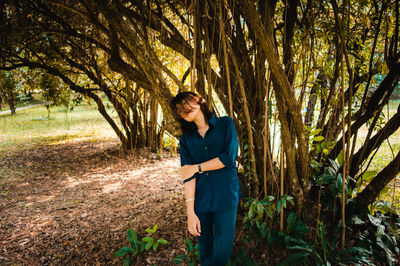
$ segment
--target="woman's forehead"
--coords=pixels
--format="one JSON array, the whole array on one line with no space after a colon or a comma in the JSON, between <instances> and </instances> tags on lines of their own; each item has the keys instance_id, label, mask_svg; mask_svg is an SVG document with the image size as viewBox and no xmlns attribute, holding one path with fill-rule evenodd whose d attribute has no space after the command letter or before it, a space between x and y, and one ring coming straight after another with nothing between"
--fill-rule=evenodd
<instances>
[{"instance_id":1,"label":"woman's forehead","mask_svg":"<svg viewBox=\"0 0 400 266\"><path fill-rule=\"evenodd\" d=\"M182 102L177 103L177 107L189 108L187 107L191 108L192 105L196 104L194 100L192 99L185 99L181 101Z\"/></svg>"}]
</instances>

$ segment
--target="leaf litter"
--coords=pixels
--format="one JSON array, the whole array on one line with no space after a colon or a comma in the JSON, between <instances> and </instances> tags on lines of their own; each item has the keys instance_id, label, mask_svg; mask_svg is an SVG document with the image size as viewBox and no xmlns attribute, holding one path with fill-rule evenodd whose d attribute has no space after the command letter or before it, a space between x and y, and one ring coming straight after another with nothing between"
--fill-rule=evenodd
<instances>
[{"instance_id":1,"label":"leaf litter","mask_svg":"<svg viewBox=\"0 0 400 266\"><path fill-rule=\"evenodd\" d=\"M173 258L179 254L184 253L184 239L189 236L186 229L185 205L183 199L183 187L179 174L179 156L163 151L158 160L147 148L126 153L120 151L118 142L113 140L93 142L88 141L68 142L52 145L28 146L24 149L6 151L0 162L0 265L122 265L122 259L111 256L121 247L127 245L126 232L130 227L138 232L139 238L146 236L145 229L158 225L154 238L164 238L170 243L159 247L158 252L150 251L143 252L137 261L136 265L173 265Z\"/></svg>"}]
</instances>

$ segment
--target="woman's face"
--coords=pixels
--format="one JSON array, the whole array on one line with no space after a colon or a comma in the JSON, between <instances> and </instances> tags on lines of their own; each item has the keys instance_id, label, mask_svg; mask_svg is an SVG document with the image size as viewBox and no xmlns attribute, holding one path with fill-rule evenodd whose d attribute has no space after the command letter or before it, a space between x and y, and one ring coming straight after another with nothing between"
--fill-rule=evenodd
<instances>
[{"instance_id":1,"label":"woman's face","mask_svg":"<svg viewBox=\"0 0 400 266\"><path fill-rule=\"evenodd\" d=\"M177 105L177 109L179 116L188 122L193 122L199 113L200 111L201 113L200 105L196 103L196 102L192 100L191 102L190 100L187 102L183 101L182 103Z\"/></svg>"}]
</instances>

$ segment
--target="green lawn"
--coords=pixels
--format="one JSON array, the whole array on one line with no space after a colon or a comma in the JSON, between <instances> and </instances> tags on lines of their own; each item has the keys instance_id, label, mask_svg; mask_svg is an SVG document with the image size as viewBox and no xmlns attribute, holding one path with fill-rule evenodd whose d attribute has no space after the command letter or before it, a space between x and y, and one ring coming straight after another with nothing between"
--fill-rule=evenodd
<instances>
[{"instance_id":1,"label":"green lawn","mask_svg":"<svg viewBox=\"0 0 400 266\"><path fill-rule=\"evenodd\" d=\"M370 163L368 171L379 171L385 167L396 156L400 149L400 129L381 145L378 151ZM387 190L382 194L381 199L386 200L394 205L397 211L400 212L400 175L398 175L396 180L392 180L392 182L387 186ZM386 107L383 111L385 115L385 122L388 121L388 110L389 112L389 117L393 116L397 111L397 109L400 103L400 100L392 100L389 104L389 111ZM368 131L367 127L363 127L359 132L357 140L356 152L360 146L361 146L367 135ZM376 133L375 130L372 135L373 137ZM366 167L366 163L364 167Z\"/></svg>"},{"instance_id":2,"label":"green lawn","mask_svg":"<svg viewBox=\"0 0 400 266\"><path fill-rule=\"evenodd\" d=\"M18 111L16 115L0 115L0 154L5 154L4 151L11 149L17 149L22 148L27 145L36 145L44 143L55 143L63 141L74 141L88 139L92 141L108 139L117 139L117 137L112 129L98 111L95 103L89 104L85 103L76 107L68 113L68 120L65 107L57 107L51 108L49 121L47 118L48 115L47 110L44 106L36 107L29 109ZM111 109L110 112L111 116L116 116Z\"/></svg>"}]
</instances>

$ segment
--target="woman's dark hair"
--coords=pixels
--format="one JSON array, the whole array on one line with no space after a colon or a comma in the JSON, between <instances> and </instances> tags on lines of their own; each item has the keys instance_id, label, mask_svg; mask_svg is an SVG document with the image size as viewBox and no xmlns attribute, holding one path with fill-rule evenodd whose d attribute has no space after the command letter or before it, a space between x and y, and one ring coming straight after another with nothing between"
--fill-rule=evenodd
<instances>
[{"instance_id":1,"label":"woman's dark hair","mask_svg":"<svg viewBox=\"0 0 400 266\"><path fill-rule=\"evenodd\" d=\"M197 94L193 92L189 91L179 92L172 100L171 103L171 107L173 111L175 117L180 123L182 131L190 135L194 133L197 128L196 124L193 122L188 122L184 119L180 117L178 111L183 112L189 113L192 109L190 106L190 101L200 105L200 109L204 115L206 122L212 117L213 113L209 109L207 104L204 98Z\"/></svg>"}]
</instances>

